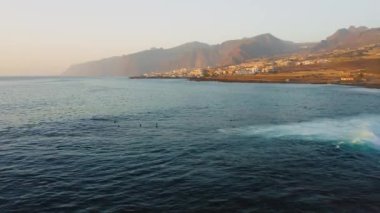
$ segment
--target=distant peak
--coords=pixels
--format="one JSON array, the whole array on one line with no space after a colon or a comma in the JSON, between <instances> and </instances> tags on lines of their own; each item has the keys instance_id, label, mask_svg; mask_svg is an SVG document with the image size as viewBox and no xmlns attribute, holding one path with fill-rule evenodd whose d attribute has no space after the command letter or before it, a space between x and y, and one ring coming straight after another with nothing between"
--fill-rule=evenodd
<instances>
[{"instance_id":1,"label":"distant peak","mask_svg":"<svg viewBox=\"0 0 380 213\"><path fill-rule=\"evenodd\" d=\"M279 39L271 34L272 33L266 33L264 34L263 34L253 37L253 39L262 40L281 40Z\"/></svg>"},{"instance_id":2,"label":"distant peak","mask_svg":"<svg viewBox=\"0 0 380 213\"><path fill-rule=\"evenodd\" d=\"M271 38L275 38L275 36L274 36L270 33L264 33L266 34L262 34L255 37L264 37Z\"/></svg>"},{"instance_id":3,"label":"distant peak","mask_svg":"<svg viewBox=\"0 0 380 213\"><path fill-rule=\"evenodd\" d=\"M192 41L194 42L189 42L182 45L179 47L190 48L199 48L206 47L210 46L208 44L196 41Z\"/></svg>"},{"instance_id":4,"label":"distant peak","mask_svg":"<svg viewBox=\"0 0 380 213\"><path fill-rule=\"evenodd\" d=\"M348 27L350 28L344 28L340 29L335 33L327 38L327 40L332 40L341 39L345 37L350 36L350 35L363 32L370 29L364 26L357 27L353 26Z\"/></svg>"},{"instance_id":5,"label":"distant peak","mask_svg":"<svg viewBox=\"0 0 380 213\"><path fill-rule=\"evenodd\" d=\"M346 28L342 28L342 29L337 30L337 33L348 33L349 31L350 30Z\"/></svg>"},{"instance_id":6,"label":"distant peak","mask_svg":"<svg viewBox=\"0 0 380 213\"><path fill-rule=\"evenodd\" d=\"M368 30L369 28L365 26L360 26L358 27L354 26L350 26L348 29L349 31L354 32L358 32Z\"/></svg>"}]
</instances>

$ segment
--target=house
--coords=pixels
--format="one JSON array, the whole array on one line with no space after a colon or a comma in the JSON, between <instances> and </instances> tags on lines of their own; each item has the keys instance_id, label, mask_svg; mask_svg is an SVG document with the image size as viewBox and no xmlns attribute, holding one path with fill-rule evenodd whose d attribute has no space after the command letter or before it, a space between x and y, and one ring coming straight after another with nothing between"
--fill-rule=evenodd
<instances>
[{"instance_id":1,"label":"house","mask_svg":"<svg viewBox=\"0 0 380 213\"><path fill-rule=\"evenodd\" d=\"M275 67L273 66L267 66L263 68L262 71L263 72L265 72L266 73L275 71Z\"/></svg>"}]
</instances>

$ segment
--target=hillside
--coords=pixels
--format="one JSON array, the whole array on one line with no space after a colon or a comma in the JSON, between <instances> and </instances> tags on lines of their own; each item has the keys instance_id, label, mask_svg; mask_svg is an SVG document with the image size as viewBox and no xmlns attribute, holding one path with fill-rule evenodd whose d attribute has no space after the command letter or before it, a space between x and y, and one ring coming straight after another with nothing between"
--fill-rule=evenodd
<instances>
[{"instance_id":1,"label":"hillside","mask_svg":"<svg viewBox=\"0 0 380 213\"><path fill-rule=\"evenodd\" d=\"M270 34L264 34L250 38L227 41L217 45L210 45L198 42L191 42L169 49L155 48L124 56L113 57L95 61L88 62L71 66L63 75L70 76L139 76L146 73L159 72L165 72L185 68L190 69L222 66L239 64L245 61L263 57L270 57L295 53L312 54L318 52L330 52L335 50L351 48L356 48L367 45L380 43L380 28L354 27L353 26L346 29L341 29L336 32L319 43L295 43L279 39Z\"/></svg>"},{"instance_id":2,"label":"hillside","mask_svg":"<svg viewBox=\"0 0 380 213\"><path fill-rule=\"evenodd\" d=\"M325 40L322 41L316 46L314 50L326 50L330 51L336 49L352 48L356 48L362 46L371 44L380 43L380 28L374 28L370 29L366 27L355 27L351 26L351 27L338 30L337 32L330 36Z\"/></svg>"},{"instance_id":3,"label":"hillside","mask_svg":"<svg viewBox=\"0 0 380 213\"><path fill-rule=\"evenodd\" d=\"M70 76L134 76L152 72L160 72L183 68L201 68L211 66L218 66L241 63L243 61L260 57L267 57L281 54L294 52L298 50L299 46L295 43L281 40L270 34L264 34L255 37L236 40L227 41L221 44L215 45L210 45L198 42L192 42L168 49L156 48L124 56L114 57L71 66L63 75Z\"/></svg>"}]
</instances>

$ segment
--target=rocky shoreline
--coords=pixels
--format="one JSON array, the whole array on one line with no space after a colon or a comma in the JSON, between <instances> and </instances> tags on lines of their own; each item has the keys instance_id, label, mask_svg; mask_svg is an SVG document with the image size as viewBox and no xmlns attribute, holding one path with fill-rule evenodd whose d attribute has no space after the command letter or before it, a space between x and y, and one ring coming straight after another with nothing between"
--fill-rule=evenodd
<instances>
[{"instance_id":1,"label":"rocky shoreline","mask_svg":"<svg viewBox=\"0 0 380 213\"><path fill-rule=\"evenodd\" d=\"M228 83L250 83L269 84L273 83L280 84L278 83L285 84L322 84L320 85L326 84L326 85L330 84L348 86L354 86L368 88L380 89L380 83L376 83L354 82L343 82L338 80L334 81L304 81L292 80L288 81L274 80L263 80L245 79L247 80L241 79L240 79L218 78L190 78L187 80L194 81L212 81Z\"/></svg>"},{"instance_id":2,"label":"rocky shoreline","mask_svg":"<svg viewBox=\"0 0 380 213\"><path fill-rule=\"evenodd\" d=\"M330 84L352 86L380 89L380 76L376 75L366 75L358 77L352 78L340 78L339 73L333 72L325 72L325 70L323 74L316 72L309 72L306 76L305 73L293 72L288 73L268 74L263 75L229 76L207 77L185 78L181 77L143 77L145 76L130 77L130 79L186 79L190 81L212 81L230 83L263 83L261 84L270 83L299 84Z\"/></svg>"}]
</instances>

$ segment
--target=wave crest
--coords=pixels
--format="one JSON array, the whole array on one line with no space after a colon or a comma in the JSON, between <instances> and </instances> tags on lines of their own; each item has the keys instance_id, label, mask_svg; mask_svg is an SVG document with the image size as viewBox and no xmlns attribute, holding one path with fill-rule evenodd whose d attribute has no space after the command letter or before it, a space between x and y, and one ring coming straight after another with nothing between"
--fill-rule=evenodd
<instances>
[{"instance_id":1,"label":"wave crest","mask_svg":"<svg viewBox=\"0 0 380 213\"><path fill-rule=\"evenodd\" d=\"M247 137L254 136L269 138L289 138L307 140L317 140L347 142L354 144L369 143L377 146L380 148L380 115L361 115L361 116L333 119L320 119L304 122L275 125L260 125L226 129L220 129L219 131L225 134L238 135Z\"/></svg>"}]
</instances>

